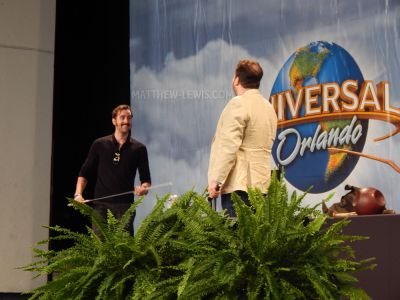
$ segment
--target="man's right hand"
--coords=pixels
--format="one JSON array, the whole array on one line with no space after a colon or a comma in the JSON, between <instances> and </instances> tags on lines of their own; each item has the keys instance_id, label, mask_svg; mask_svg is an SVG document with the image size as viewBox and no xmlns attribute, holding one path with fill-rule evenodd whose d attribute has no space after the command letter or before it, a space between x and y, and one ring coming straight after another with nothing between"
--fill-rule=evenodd
<instances>
[{"instance_id":1,"label":"man's right hand","mask_svg":"<svg viewBox=\"0 0 400 300\"><path fill-rule=\"evenodd\" d=\"M74 200L79 202L81 203L85 203L85 200L81 194L75 194L74 196Z\"/></svg>"},{"instance_id":2,"label":"man's right hand","mask_svg":"<svg viewBox=\"0 0 400 300\"><path fill-rule=\"evenodd\" d=\"M219 182L212 180L208 186L208 193L210 198L216 198L220 195L220 191L221 183L217 183Z\"/></svg>"}]
</instances>

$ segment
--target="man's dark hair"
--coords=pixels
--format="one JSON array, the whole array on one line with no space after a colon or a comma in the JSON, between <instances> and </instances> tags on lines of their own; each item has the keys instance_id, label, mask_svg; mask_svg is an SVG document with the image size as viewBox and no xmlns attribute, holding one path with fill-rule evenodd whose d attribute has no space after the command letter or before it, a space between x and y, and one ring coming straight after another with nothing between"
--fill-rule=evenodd
<instances>
[{"instance_id":1,"label":"man's dark hair","mask_svg":"<svg viewBox=\"0 0 400 300\"><path fill-rule=\"evenodd\" d=\"M128 105L122 104L124 105L120 105L115 108L112 112L112 117L113 119L117 117L118 113L119 112L123 110L128 110L132 113L130 114L133 115L133 112L130 106Z\"/></svg>"},{"instance_id":2,"label":"man's dark hair","mask_svg":"<svg viewBox=\"0 0 400 300\"><path fill-rule=\"evenodd\" d=\"M235 74L239 79L240 84L245 88L254 88L258 89L259 88L261 79L263 75L263 71L262 68L258 62L251 60L246 60L240 60L237 65L236 67Z\"/></svg>"}]
</instances>

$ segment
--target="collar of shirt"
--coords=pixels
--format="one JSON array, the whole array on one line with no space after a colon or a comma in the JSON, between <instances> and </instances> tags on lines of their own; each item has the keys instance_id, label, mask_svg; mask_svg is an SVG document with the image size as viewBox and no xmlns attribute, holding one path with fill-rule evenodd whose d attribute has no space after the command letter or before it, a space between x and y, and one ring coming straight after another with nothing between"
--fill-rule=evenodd
<instances>
[{"instance_id":1,"label":"collar of shirt","mask_svg":"<svg viewBox=\"0 0 400 300\"><path fill-rule=\"evenodd\" d=\"M242 95L242 96L252 94L258 94L260 93L258 89L249 89L245 91Z\"/></svg>"},{"instance_id":2,"label":"collar of shirt","mask_svg":"<svg viewBox=\"0 0 400 300\"><path fill-rule=\"evenodd\" d=\"M117 146L119 149L119 144L113 133L111 136L112 141L116 148ZM129 135L127 139L125 142L121 147L127 144L127 145L131 143L132 139Z\"/></svg>"}]
</instances>

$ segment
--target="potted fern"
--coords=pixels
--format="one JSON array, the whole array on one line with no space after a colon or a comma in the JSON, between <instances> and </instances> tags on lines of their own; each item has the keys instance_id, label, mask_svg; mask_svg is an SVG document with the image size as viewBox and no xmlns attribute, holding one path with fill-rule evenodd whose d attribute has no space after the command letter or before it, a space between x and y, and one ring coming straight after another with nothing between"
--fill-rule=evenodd
<instances>
[{"instance_id":1,"label":"potted fern","mask_svg":"<svg viewBox=\"0 0 400 300\"><path fill-rule=\"evenodd\" d=\"M354 286L356 279L353 274L362 269L374 267L370 260L357 261L349 243L363 238L343 235L340 231L350 222L344 219L329 226L325 223L327 216L320 213L316 207L302 207L301 203L305 195L297 196L295 192L289 197L282 177L278 179L274 173L267 195L257 190L248 190L251 208L243 204L238 196L233 198L237 219L231 219L222 212L213 211L203 195L190 191L178 198L169 209L164 208L169 195L159 199L153 210L142 223L133 237L124 228L141 200L134 203L121 220L117 220L109 213L106 224L88 206L73 202L74 207L90 217L101 233L101 237L96 236L89 227L87 235L56 227L50 228L60 234L55 239L71 239L75 242L72 247L58 252L35 250L40 260L36 263L26 266L25 270L40 274L56 274L53 280L33 291L32 299L223 299L336 299L342 297L353 299L370 299L364 291Z\"/></svg>"}]
</instances>

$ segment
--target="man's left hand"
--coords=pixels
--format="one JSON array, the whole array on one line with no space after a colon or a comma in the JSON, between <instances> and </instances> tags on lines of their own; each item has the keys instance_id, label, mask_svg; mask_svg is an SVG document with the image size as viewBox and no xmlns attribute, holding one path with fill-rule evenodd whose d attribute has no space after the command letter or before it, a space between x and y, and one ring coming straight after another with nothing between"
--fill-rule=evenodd
<instances>
[{"instance_id":1,"label":"man's left hand","mask_svg":"<svg viewBox=\"0 0 400 300\"><path fill-rule=\"evenodd\" d=\"M151 185L149 183L145 182L146 183L142 183L140 186L136 186L135 189L135 194L136 196L140 196L147 195L148 193L148 191Z\"/></svg>"}]
</instances>

